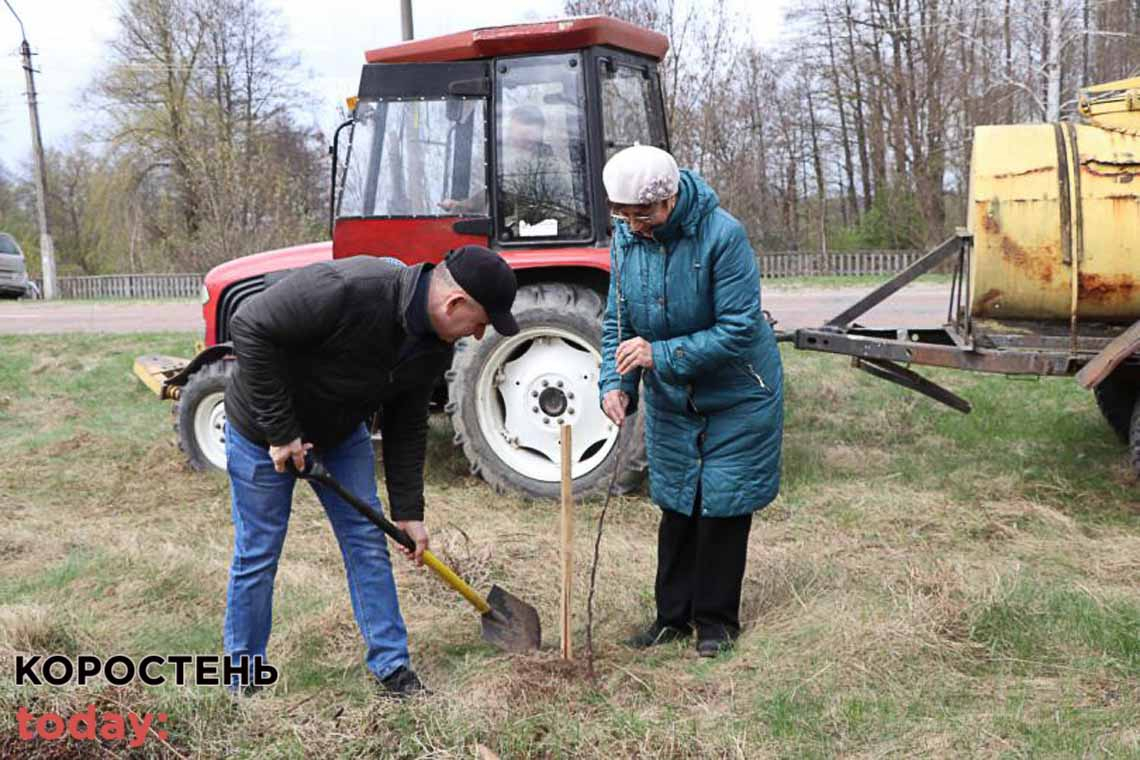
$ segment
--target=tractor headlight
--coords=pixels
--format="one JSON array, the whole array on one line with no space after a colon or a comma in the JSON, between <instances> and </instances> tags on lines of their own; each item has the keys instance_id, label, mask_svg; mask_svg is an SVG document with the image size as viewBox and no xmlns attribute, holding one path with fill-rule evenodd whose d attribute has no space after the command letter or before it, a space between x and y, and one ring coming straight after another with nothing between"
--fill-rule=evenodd
<instances>
[{"instance_id":1,"label":"tractor headlight","mask_svg":"<svg viewBox=\"0 0 1140 760\"><path fill-rule=\"evenodd\" d=\"M203 284L200 289L199 299L202 306L208 303L210 299L210 295L205 285Z\"/></svg>"}]
</instances>

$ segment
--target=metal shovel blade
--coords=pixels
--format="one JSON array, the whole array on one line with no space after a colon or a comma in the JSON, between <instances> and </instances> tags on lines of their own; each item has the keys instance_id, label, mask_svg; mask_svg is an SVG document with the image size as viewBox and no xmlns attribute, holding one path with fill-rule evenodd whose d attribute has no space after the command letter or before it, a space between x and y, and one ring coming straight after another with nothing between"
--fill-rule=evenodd
<instances>
[{"instance_id":1,"label":"metal shovel blade","mask_svg":"<svg viewBox=\"0 0 1140 760\"><path fill-rule=\"evenodd\" d=\"M481 616L483 639L509 652L520 653L539 649L541 642L541 625L538 614L535 608L495 584L486 598L492 610Z\"/></svg>"}]
</instances>

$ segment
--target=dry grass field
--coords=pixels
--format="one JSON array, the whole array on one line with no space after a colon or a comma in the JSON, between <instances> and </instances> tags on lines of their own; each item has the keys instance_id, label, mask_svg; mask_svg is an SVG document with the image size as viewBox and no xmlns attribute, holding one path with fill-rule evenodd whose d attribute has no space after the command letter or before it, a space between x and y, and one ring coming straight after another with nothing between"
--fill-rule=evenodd
<instances>
[{"instance_id":1,"label":"dry grass field","mask_svg":"<svg viewBox=\"0 0 1140 760\"><path fill-rule=\"evenodd\" d=\"M617 643L651 617L657 512L644 495L615 499L604 535L596 614L597 679L556 658L559 585L557 506L497 494L467 472L445 419L433 420L428 483L428 518L437 552L480 589L497 582L537 605L547 628L544 651L531 657L504 656L480 641L476 615L432 576L397 561L397 573L416 666L435 695L399 704L377 699L363 668L338 550L324 515L306 487L300 485L279 574L270 656L283 675L275 688L237 701L217 687L14 687L14 655L21 653L219 653L231 534L226 478L186 472L170 433L169 412L130 375L132 358L143 351L186 353L185 335L0 337L0 713L5 713L0 757L105 757L126 753L121 743L20 742L14 731L17 706L70 714L86 707L169 713L168 740L149 739L137 755L183 757L478 757L481 746L503 757L1140 757L1140 499L1122 447L1073 380L1027 381L967 374L931 373L976 404L968 417L853 371L839 358L786 351L787 417L783 493L754 525L745 590L746 629L735 653L709 661L678 643L645 654ZM585 595L598 501L579 503L576 543L578 650L584 646Z\"/></svg>"}]
</instances>

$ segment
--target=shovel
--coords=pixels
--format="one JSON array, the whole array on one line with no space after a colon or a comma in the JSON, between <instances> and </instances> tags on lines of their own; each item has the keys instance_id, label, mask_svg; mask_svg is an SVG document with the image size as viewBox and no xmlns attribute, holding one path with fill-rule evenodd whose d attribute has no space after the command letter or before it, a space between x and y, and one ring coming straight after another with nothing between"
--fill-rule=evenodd
<instances>
[{"instance_id":1,"label":"shovel","mask_svg":"<svg viewBox=\"0 0 1140 760\"><path fill-rule=\"evenodd\" d=\"M477 609L481 616L482 634L484 640L508 652L525 652L538 649L541 642L541 625L536 609L497 585L493 585L488 597L484 598L430 551L424 550L423 561L446 583L460 594ZM395 541L409 550L415 551L415 542L402 530L341 485L320 462L310 456L303 471L298 471L290 459L287 466L298 477L320 483L330 488L362 515Z\"/></svg>"}]
</instances>

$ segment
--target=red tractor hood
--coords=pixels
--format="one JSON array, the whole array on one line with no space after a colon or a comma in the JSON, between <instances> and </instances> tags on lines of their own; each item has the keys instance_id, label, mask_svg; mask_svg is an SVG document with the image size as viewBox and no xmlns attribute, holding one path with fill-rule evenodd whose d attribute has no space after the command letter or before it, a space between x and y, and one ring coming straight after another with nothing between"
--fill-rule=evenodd
<instances>
[{"instance_id":1,"label":"red tractor hood","mask_svg":"<svg viewBox=\"0 0 1140 760\"><path fill-rule=\"evenodd\" d=\"M274 272L300 268L316 262L333 260L333 245L330 240L251 254L219 265L208 272L204 282L210 299L202 306L205 325L205 345L214 345L217 341L217 309L222 292L233 283ZM589 270L609 272L609 249L580 246L558 247L560 248L508 249L499 252L513 269L520 273L529 270ZM409 266L424 261L438 262L440 255L429 256L420 250L416 256L400 256ZM534 277L519 276L522 281L536 281ZM447 247L438 247L442 252Z\"/></svg>"},{"instance_id":2,"label":"red tractor hood","mask_svg":"<svg viewBox=\"0 0 1140 760\"><path fill-rule=\"evenodd\" d=\"M271 272L302 267L314 262L332 260L332 244L330 240L257 253L232 260L216 266L207 273L204 282L212 297L216 290L236 281Z\"/></svg>"},{"instance_id":3,"label":"red tractor hood","mask_svg":"<svg viewBox=\"0 0 1140 760\"><path fill-rule=\"evenodd\" d=\"M204 278L204 284L209 298L202 306L205 329L204 339L207 346L214 345L218 340L217 305L224 290L233 283L272 272L299 268L320 261L330 261L332 257L332 241L325 241L257 253L236 259L219 265L210 270Z\"/></svg>"}]
</instances>

